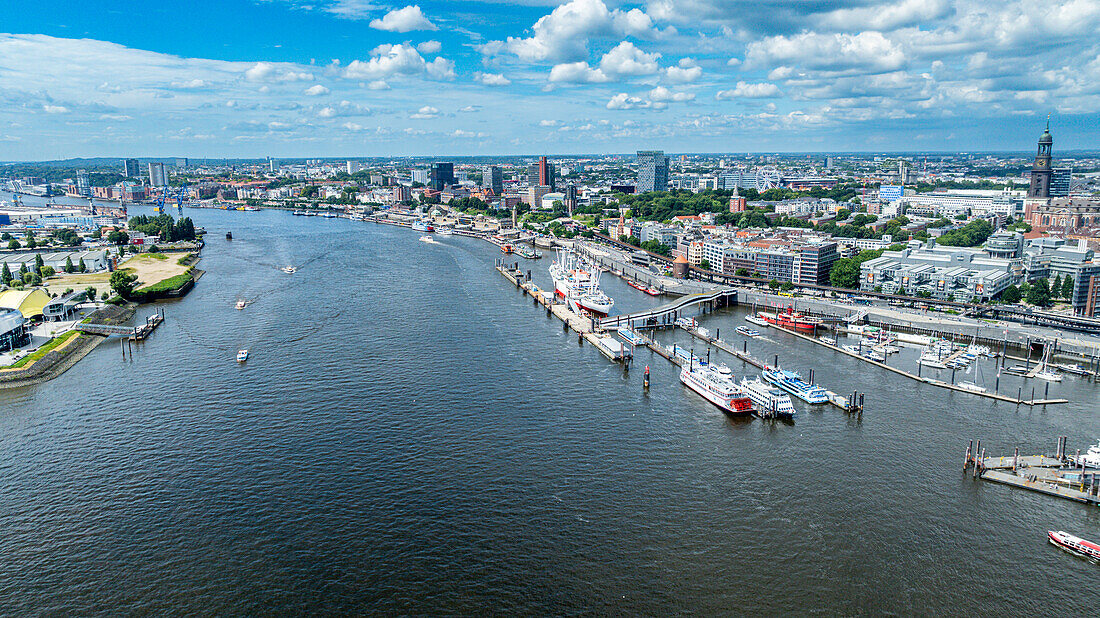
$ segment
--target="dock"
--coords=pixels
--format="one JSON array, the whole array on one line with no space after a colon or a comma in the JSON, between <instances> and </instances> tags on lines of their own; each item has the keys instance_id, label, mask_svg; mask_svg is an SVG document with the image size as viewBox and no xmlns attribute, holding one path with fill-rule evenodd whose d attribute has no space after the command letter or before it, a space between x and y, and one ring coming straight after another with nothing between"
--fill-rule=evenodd
<instances>
[{"instance_id":1,"label":"dock","mask_svg":"<svg viewBox=\"0 0 1100 618\"><path fill-rule=\"evenodd\" d=\"M145 323L131 327L118 325L93 323L82 323L75 325L74 329L87 333L105 336L119 336L131 341L143 341L151 335L164 321L164 314L163 309L158 309L157 313L147 317Z\"/></svg>"},{"instance_id":2,"label":"dock","mask_svg":"<svg viewBox=\"0 0 1100 618\"><path fill-rule=\"evenodd\" d=\"M1070 500L1084 504L1100 506L1100 470L1085 467L1083 463L1078 464L1079 455L1072 457L1066 454L1066 436L1058 437L1056 455L1019 455L1019 448L1012 456L986 457L980 441L971 441L967 448L963 469L965 475L970 469L974 478Z\"/></svg>"},{"instance_id":3,"label":"dock","mask_svg":"<svg viewBox=\"0 0 1100 618\"><path fill-rule=\"evenodd\" d=\"M499 259L496 268L511 283L533 298L535 304L546 308L548 315L552 315L562 321L563 327L578 333L578 342L587 341L611 361L629 363L633 356L633 346L618 339L610 332L600 327L600 322L591 316L576 314L563 303L557 302L553 291L544 291L530 281L530 272L518 268L518 264L510 265Z\"/></svg>"},{"instance_id":4,"label":"dock","mask_svg":"<svg viewBox=\"0 0 1100 618\"><path fill-rule=\"evenodd\" d=\"M824 342L817 338L770 324L767 326L802 339L825 347L919 382L942 388L1017 405L1038 406L1069 403L1067 399L1025 399L1020 396L1016 398L994 392L980 392L963 388L951 383L911 373L899 368L891 366L884 362L875 361L844 349L838 346ZM959 351L953 358L963 353Z\"/></svg>"}]
</instances>

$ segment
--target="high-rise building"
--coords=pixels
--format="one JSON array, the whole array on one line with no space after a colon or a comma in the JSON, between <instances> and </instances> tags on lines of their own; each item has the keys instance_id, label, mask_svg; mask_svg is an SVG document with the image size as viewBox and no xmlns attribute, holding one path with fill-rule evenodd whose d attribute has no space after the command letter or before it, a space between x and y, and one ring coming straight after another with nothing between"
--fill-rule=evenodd
<instances>
[{"instance_id":1,"label":"high-rise building","mask_svg":"<svg viewBox=\"0 0 1100 618\"><path fill-rule=\"evenodd\" d=\"M1049 131L1049 119L1046 128L1039 140L1037 153L1031 175L1028 197L1035 198L1050 198L1052 148L1052 136Z\"/></svg>"},{"instance_id":2,"label":"high-rise building","mask_svg":"<svg viewBox=\"0 0 1100 618\"><path fill-rule=\"evenodd\" d=\"M501 166L488 165L483 168L482 177L482 186L486 189L492 192L493 195L498 196L503 195L503 176Z\"/></svg>"},{"instance_id":3,"label":"high-rise building","mask_svg":"<svg viewBox=\"0 0 1100 618\"><path fill-rule=\"evenodd\" d=\"M528 168L528 185L533 186L547 186L551 192L556 191L556 173L555 166L547 161L547 157L543 156L535 163L530 164Z\"/></svg>"},{"instance_id":4,"label":"high-rise building","mask_svg":"<svg viewBox=\"0 0 1100 618\"><path fill-rule=\"evenodd\" d=\"M274 173L277 171L278 165L276 160L272 158L268 158L269 172Z\"/></svg>"},{"instance_id":5,"label":"high-rise building","mask_svg":"<svg viewBox=\"0 0 1100 618\"><path fill-rule=\"evenodd\" d=\"M456 184L454 173L454 165L450 162L437 162L432 164L429 174L429 187L434 190L441 191L447 186Z\"/></svg>"},{"instance_id":6,"label":"high-rise building","mask_svg":"<svg viewBox=\"0 0 1100 618\"><path fill-rule=\"evenodd\" d=\"M573 212L577 205L577 193L576 184L570 183L565 188L563 204L567 208L568 216L572 217Z\"/></svg>"},{"instance_id":7,"label":"high-rise building","mask_svg":"<svg viewBox=\"0 0 1100 618\"><path fill-rule=\"evenodd\" d=\"M909 183L909 169L908 162L904 160L898 160L898 168L899 182L902 186Z\"/></svg>"},{"instance_id":8,"label":"high-rise building","mask_svg":"<svg viewBox=\"0 0 1100 618\"><path fill-rule=\"evenodd\" d=\"M393 198L395 202L405 202L411 200L411 190L408 186L402 185L395 185L393 189Z\"/></svg>"},{"instance_id":9,"label":"high-rise building","mask_svg":"<svg viewBox=\"0 0 1100 618\"><path fill-rule=\"evenodd\" d=\"M412 169L411 172L411 178L412 182L416 183L420 183L422 185L427 185L429 181L429 170L421 169Z\"/></svg>"},{"instance_id":10,"label":"high-rise building","mask_svg":"<svg viewBox=\"0 0 1100 618\"><path fill-rule=\"evenodd\" d=\"M180 168L187 167L189 163L187 158L176 158L174 161L175 167Z\"/></svg>"},{"instance_id":11,"label":"high-rise building","mask_svg":"<svg viewBox=\"0 0 1100 618\"><path fill-rule=\"evenodd\" d=\"M158 187L167 186L168 182L168 177L166 173L164 164L159 162L151 162L148 167L149 173L149 182L151 187Z\"/></svg>"},{"instance_id":12,"label":"high-rise building","mask_svg":"<svg viewBox=\"0 0 1100 618\"><path fill-rule=\"evenodd\" d=\"M1071 191L1072 173L1072 168L1052 168L1051 179L1049 193L1051 197L1068 197Z\"/></svg>"},{"instance_id":13,"label":"high-rise building","mask_svg":"<svg viewBox=\"0 0 1100 618\"><path fill-rule=\"evenodd\" d=\"M88 174L86 170L78 170L76 174L76 184L77 192L80 196L89 197L92 195L92 191Z\"/></svg>"},{"instance_id":14,"label":"high-rise building","mask_svg":"<svg viewBox=\"0 0 1100 618\"><path fill-rule=\"evenodd\" d=\"M663 151L637 151L638 170L637 175L637 193L652 191L667 191L669 170L669 158L664 155Z\"/></svg>"},{"instance_id":15,"label":"high-rise building","mask_svg":"<svg viewBox=\"0 0 1100 618\"><path fill-rule=\"evenodd\" d=\"M830 170L834 167L834 162L833 157L827 157L826 160L825 165L825 169Z\"/></svg>"},{"instance_id":16,"label":"high-rise building","mask_svg":"<svg viewBox=\"0 0 1100 618\"><path fill-rule=\"evenodd\" d=\"M127 177L136 177L141 175L139 160L130 158L123 161L124 169L124 175Z\"/></svg>"}]
</instances>

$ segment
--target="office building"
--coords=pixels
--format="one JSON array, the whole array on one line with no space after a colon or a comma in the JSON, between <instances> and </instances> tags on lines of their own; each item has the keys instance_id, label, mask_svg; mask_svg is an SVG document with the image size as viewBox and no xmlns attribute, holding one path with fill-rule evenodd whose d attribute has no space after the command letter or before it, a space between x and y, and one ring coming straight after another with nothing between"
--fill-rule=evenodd
<instances>
[{"instance_id":1,"label":"office building","mask_svg":"<svg viewBox=\"0 0 1100 618\"><path fill-rule=\"evenodd\" d=\"M1089 262L1077 266L1072 274L1073 280L1073 290L1070 299L1075 315L1092 318L1100 317L1100 262Z\"/></svg>"},{"instance_id":2,"label":"office building","mask_svg":"<svg viewBox=\"0 0 1100 618\"><path fill-rule=\"evenodd\" d=\"M410 187L403 185L394 185L392 196L394 202L404 202L412 200L412 195Z\"/></svg>"},{"instance_id":3,"label":"office building","mask_svg":"<svg viewBox=\"0 0 1100 618\"><path fill-rule=\"evenodd\" d=\"M76 174L76 193L83 197L92 197L92 191L88 174L86 170L78 170Z\"/></svg>"},{"instance_id":4,"label":"office building","mask_svg":"<svg viewBox=\"0 0 1100 618\"><path fill-rule=\"evenodd\" d=\"M501 167L494 165L488 165L483 168L482 175L482 185L486 190L491 192L494 196L499 196L503 194L503 176Z\"/></svg>"},{"instance_id":5,"label":"office building","mask_svg":"<svg viewBox=\"0 0 1100 618\"><path fill-rule=\"evenodd\" d=\"M363 169L363 165L360 161L348 160L346 163L346 174L352 175Z\"/></svg>"},{"instance_id":6,"label":"office building","mask_svg":"<svg viewBox=\"0 0 1100 618\"><path fill-rule=\"evenodd\" d=\"M574 210L578 204L576 185L571 183L565 188L564 198L563 202L567 210L568 216L572 216Z\"/></svg>"},{"instance_id":7,"label":"office building","mask_svg":"<svg viewBox=\"0 0 1100 618\"><path fill-rule=\"evenodd\" d=\"M664 155L663 151L637 151L637 158L638 169L637 174L637 191L640 193L652 191L667 191L669 175L669 158Z\"/></svg>"},{"instance_id":8,"label":"office building","mask_svg":"<svg viewBox=\"0 0 1100 618\"><path fill-rule=\"evenodd\" d=\"M1072 168L1053 168L1051 173L1050 198L1068 197L1071 191L1072 173Z\"/></svg>"},{"instance_id":9,"label":"office building","mask_svg":"<svg viewBox=\"0 0 1100 618\"><path fill-rule=\"evenodd\" d=\"M1024 248L1024 237L1021 233L1005 230L1001 230L989 236L984 247L987 254L991 257L1005 259L1016 259L1022 257Z\"/></svg>"},{"instance_id":10,"label":"office building","mask_svg":"<svg viewBox=\"0 0 1100 618\"><path fill-rule=\"evenodd\" d=\"M268 158L269 173L276 173L278 166L276 159Z\"/></svg>"},{"instance_id":11,"label":"office building","mask_svg":"<svg viewBox=\"0 0 1100 618\"><path fill-rule=\"evenodd\" d=\"M138 159L131 159L133 158L123 160L124 175L131 178L140 176L141 173L140 166Z\"/></svg>"},{"instance_id":12,"label":"office building","mask_svg":"<svg viewBox=\"0 0 1100 618\"><path fill-rule=\"evenodd\" d=\"M540 185L548 187L550 191L556 190L556 173L555 166L550 163L544 155L539 161L528 166L527 181L529 186L533 186Z\"/></svg>"},{"instance_id":13,"label":"office building","mask_svg":"<svg viewBox=\"0 0 1100 618\"><path fill-rule=\"evenodd\" d=\"M899 168L898 172L899 178L899 184L904 185L909 184L909 169L908 162L904 160L899 160L898 163Z\"/></svg>"},{"instance_id":14,"label":"office building","mask_svg":"<svg viewBox=\"0 0 1100 618\"><path fill-rule=\"evenodd\" d=\"M174 161L175 167L180 168L184 168L188 166L189 162L187 158L176 158Z\"/></svg>"},{"instance_id":15,"label":"office building","mask_svg":"<svg viewBox=\"0 0 1100 618\"><path fill-rule=\"evenodd\" d=\"M149 177L149 184L153 187L160 187L167 186L168 182L168 177L166 173L164 164L159 162L153 162L148 165Z\"/></svg>"},{"instance_id":16,"label":"office building","mask_svg":"<svg viewBox=\"0 0 1100 618\"><path fill-rule=\"evenodd\" d=\"M429 180L428 185L432 190L441 191L446 187L456 184L454 173L454 165L450 162L437 162L432 164L429 174Z\"/></svg>"},{"instance_id":17,"label":"office building","mask_svg":"<svg viewBox=\"0 0 1100 618\"><path fill-rule=\"evenodd\" d=\"M990 257L980 250L929 245L924 247L917 241L911 241L908 247L900 251L884 251L882 256L862 263L860 269L860 290L914 295L918 292L927 292L933 297L941 300L974 301L985 302L995 297L1017 280L1014 261Z\"/></svg>"},{"instance_id":18,"label":"office building","mask_svg":"<svg viewBox=\"0 0 1100 618\"><path fill-rule=\"evenodd\" d=\"M412 169L411 172L411 181L415 183L419 183L426 186L429 181L429 171L424 169Z\"/></svg>"}]
</instances>

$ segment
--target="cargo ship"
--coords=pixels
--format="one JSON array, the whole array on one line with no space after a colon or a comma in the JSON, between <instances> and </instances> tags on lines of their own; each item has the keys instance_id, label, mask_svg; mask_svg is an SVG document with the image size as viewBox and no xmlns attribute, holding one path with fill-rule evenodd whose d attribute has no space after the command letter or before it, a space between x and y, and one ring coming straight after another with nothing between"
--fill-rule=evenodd
<instances>
[{"instance_id":1,"label":"cargo ship","mask_svg":"<svg viewBox=\"0 0 1100 618\"><path fill-rule=\"evenodd\" d=\"M794 311L791 307L782 312L778 311L771 314L762 311L758 313L758 318L762 319L772 326L776 326L781 328L814 334L818 328L824 327L824 323L819 319L810 317Z\"/></svg>"}]
</instances>

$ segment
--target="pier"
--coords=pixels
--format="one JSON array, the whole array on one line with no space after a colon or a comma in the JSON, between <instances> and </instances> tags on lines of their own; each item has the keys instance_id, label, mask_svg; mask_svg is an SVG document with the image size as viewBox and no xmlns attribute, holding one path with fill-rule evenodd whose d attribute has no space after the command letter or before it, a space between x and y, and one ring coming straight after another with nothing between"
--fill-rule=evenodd
<instances>
[{"instance_id":1,"label":"pier","mask_svg":"<svg viewBox=\"0 0 1100 618\"><path fill-rule=\"evenodd\" d=\"M518 264L506 264L502 259L497 261L496 270L514 285L533 298L535 304L545 307L548 315L552 315L562 321L564 328L570 329L578 334L578 342L587 341L599 350L608 359L617 362L629 363L634 355L632 346L607 333L598 320L590 316L577 314L568 308L565 304L557 302L553 291L544 291L530 281L530 272L518 268Z\"/></svg>"},{"instance_id":2,"label":"pier","mask_svg":"<svg viewBox=\"0 0 1100 618\"><path fill-rule=\"evenodd\" d=\"M1012 456L986 457L980 440L970 442L964 460L963 473L971 471L973 478L984 480L1091 505L1100 505L1100 470L1085 467L1080 461L1080 451L1072 458L1066 452L1066 436L1058 437L1055 455L1020 455L1018 447Z\"/></svg>"},{"instance_id":3,"label":"pier","mask_svg":"<svg viewBox=\"0 0 1100 618\"><path fill-rule=\"evenodd\" d=\"M653 309L627 314L611 316L601 319L600 324L602 328L617 328L621 326L627 326L631 328L655 328L672 326L682 311L695 306L702 306L708 310L737 305L737 291L731 288L721 288L712 292L684 296L672 302Z\"/></svg>"}]
</instances>

